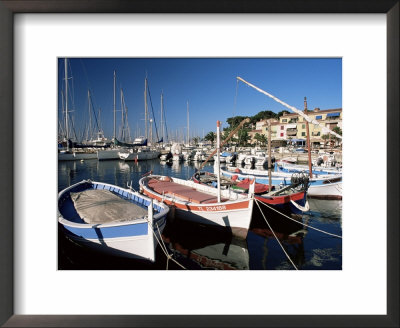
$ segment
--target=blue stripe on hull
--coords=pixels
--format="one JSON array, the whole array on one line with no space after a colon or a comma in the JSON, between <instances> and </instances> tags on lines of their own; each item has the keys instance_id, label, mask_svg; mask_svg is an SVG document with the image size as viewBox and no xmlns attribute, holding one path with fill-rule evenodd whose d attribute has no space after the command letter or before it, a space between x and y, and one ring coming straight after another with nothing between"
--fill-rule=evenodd
<instances>
[{"instance_id":1,"label":"blue stripe on hull","mask_svg":"<svg viewBox=\"0 0 400 328\"><path fill-rule=\"evenodd\" d=\"M100 239L115 238L137 236L144 236L148 234L148 222L136 224L110 227L94 228L77 228L64 225L64 228L73 234L81 237L87 239Z\"/></svg>"}]
</instances>

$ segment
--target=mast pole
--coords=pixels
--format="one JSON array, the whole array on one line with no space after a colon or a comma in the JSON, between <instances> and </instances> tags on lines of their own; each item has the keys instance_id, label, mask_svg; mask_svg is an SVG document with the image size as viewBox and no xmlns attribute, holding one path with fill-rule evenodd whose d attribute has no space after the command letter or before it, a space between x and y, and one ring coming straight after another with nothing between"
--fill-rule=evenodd
<instances>
[{"instance_id":1,"label":"mast pole","mask_svg":"<svg viewBox=\"0 0 400 328\"><path fill-rule=\"evenodd\" d=\"M217 164L216 162L217 170L217 185L218 191L217 200L219 204L221 201L221 195L220 176L220 123L222 122L218 121L217 122Z\"/></svg>"},{"instance_id":2,"label":"mast pole","mask_svg":"<svg viewBox=\"0 0 400 328\"><path fill-rule=\"evenodd\" d=\"M307 140L308 156L309 174L310 178L312 178L312 170L311 153L310 138L309 127L309 123L310 122L306 121L306 130ZM308 98L304 97L304 111L307 116L307 99Z\"/></svg>"},{"instance_id":3,"label":"mast pole","mask_svg":"<svg viewBox=\"0 0 400 328\"><path fill-rule=\"evenodd\" d=\"M189 129L189 105L187 100L187 141L189 147L190 145Z\"/></svg>"},{"instance_id":4,"label":"mast pole","mask_svg":"<svg viewBox=\"0 0 400 328\"><path fill-rule=\"evenodd\" d=\"M125 135L124 116L123 99L123 92L121 87L120 91L120 95L121 109L121 140L124 141L125 141Z\"/></svg>"},{"instance_id":5,"label":"mast pole","mask_svg":"<svg viewBox=\"0 0 400 328\"><path fill-rule=\"evenodd\" d=\"M163 116L163 90L161 93L161 137L163 141L162 142L162 146L164 143L164 133Z\"/></svg>"},{"instance_id":6,"label":"mast pole","mask_svg":"<svg viewBox=\"0 0 400 328\"><path fill-rule=\"evenodd\" d=\"M67 151L69 151L69 138L68 119L68 67L67 58L64 59L65 78L65 125L66 131L67 147Z\"/></svg>"},{"instance_id":7,"label":"mast pole","mask_svg":"<svg viewBox=\"0 0 400 328\"><path fill-rule=\"evenodd\" d=\"M148 126L147 119L148 121L147 104L147 76L145 79L144 100L145 112L145 136L147 140L148 138Z\"/></svg>"},{"instance_id":8,"label":"mast pole","mask_svg":"<svg viewBox=\"0 0 400 328\"><path fill-rule=\"evenodd\" d=\"M269 118L268 123L268 168L269 186L269 191L271 191L272 184L271 167L271 122Z\"/></svg>"},{"instance_id":9,"label":"mast pole","mask_svg":"<svg viewBox=\"0 0 400 328\"><path fill-rule=\"evenodd\" d=\"M113 91L113 116L114 120L113 133L113 138L114 146L116 143L116 139L115 141L116 135L116 93L116 72L114 69Z\"/></svg>"},{"instance_id":10,"label":"mast pole","mask_svg":"<svg viewBox=\"0 0 400 328\"><path fill-rule=\"evenodd\" d=\"M92 135L91 126L92 126L91 121L91 112L90 108L91 104L90 99L90 90L88 90L88 103L89 119L89 124L88 135L88 139L87 137L88 141L89 141Z\"/></svg>"}]
</instances>

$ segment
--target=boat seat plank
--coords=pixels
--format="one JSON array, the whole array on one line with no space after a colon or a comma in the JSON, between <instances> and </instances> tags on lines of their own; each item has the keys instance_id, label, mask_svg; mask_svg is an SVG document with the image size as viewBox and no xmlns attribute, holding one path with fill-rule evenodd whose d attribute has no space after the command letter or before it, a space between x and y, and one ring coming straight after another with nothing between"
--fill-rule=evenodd
<instances>
[{"instance_id":1,"label":"boat seat plank","mask_svg":"<svg viewBox=\"0 0 400 328\"><path fill-rule=\"evenodd\" d=\"M191 187L183 185L170 181L162 181L155 179L150 179L147 185L159 194L177 198L187 201L200 204L204 204L215 203L218 201L216 195L212 195L204 192L201 192ZM226 197L225 199L221 199L221 201L227 201Z\"/></svg>"}]
</instances>

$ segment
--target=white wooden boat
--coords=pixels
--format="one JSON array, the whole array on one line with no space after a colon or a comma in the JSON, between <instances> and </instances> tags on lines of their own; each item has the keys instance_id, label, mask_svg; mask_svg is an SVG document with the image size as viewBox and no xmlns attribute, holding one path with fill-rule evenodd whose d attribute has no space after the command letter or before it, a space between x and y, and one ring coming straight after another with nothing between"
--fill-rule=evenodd
<instances>
[{"instance_id":1,"label":"white wooden boat","mask_svg":"<svg viewBox=\"0 0 400 328\"><path fill-rule=\"evenodd\" d=\"M58 196L58 221L67 237L82 245L113 255L151 261L155 261L155 248L166 223L166 219L169 209L166 205L150 199L139 193L113 185L89 180L84 180L61 191Z\"/></svg>"},{"instance_id":2,"label":"white wooden boat","mask_svg":"<svg viewBox=\"0 0 400 328\"><path fill-rule=\"evenodd\" d=\"M323 199L342 199L342 175L340 174L335 175L331 174L324 175L319 175L318 177L314 177L309 180L308 196ZM263 170L227 167L225 170L221 170L221 174L227 177L242 180L247 179L251 177L255 178L257 183L265 184L269 183L268 171ZM291 184L292 178L292 173L272 172L272 185L281 185L285 186Z\"/></svg>"},{"instance_id":3,"label":"white wooden boat","mask_svg":"<svg viewBox=\"0 0 400 328\"><path fill-rule=\"evenodd\" d=\"M277 161L275 164L275 171L278 172L292 173L295 172L305 172L309 173L309 167L306 165L301 165L293 164L282 161ZM312 165L312 173L316 176L330 174L341 174L342 172L341 168L337 167L324 167Z\"/></svg>"},{"instance_id":4,"label":"white wooden boat","mask_svg":"<svg viewBox=\"0 0 400 328\"><path fill-rule=\"evenodd\" d=\"M245 239L250 225L253 208L254 183L252 183L248 195L235 193L229 190L221 190L221 199L218 203L218 189L193 182L167 176L151 175L141 178L139 182L141 192L149 197L174 207L175 215L182 219L204 224L228 228L234 235Z\"/></svg>"}]
</instances>

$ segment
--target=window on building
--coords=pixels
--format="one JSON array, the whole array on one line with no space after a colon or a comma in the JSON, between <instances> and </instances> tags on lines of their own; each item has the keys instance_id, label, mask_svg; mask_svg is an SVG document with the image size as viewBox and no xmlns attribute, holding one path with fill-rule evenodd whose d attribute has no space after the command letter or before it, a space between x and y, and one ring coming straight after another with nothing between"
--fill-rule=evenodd
<instances>
[{"instance_id":1,"label":"window on building","mask_svg":"<svg viewBox=\"0 0 400 328\"><path fill-rule=\"evenodd\" d=\"M307 125L303 124L302 125L302 129L305 129L305 126Z\"/></svg>"},{"instance_id":2,"label":"window on building","mask_svg":"<svg viewBox=\"0 0 400 328\"><path fill-rule=\"evenodd\" d=\"M317 121L318 120L321 120L322 119L322 115L319 115L315 117Z\"/></svg>"},{"instance_id":3,"label":"window on building","mask_svg":"<svg viewBox=\"0 0 400 328\"><path fill-rule=\"evenodd\" d=\"M287 121L287 119L282 119L282 122L286 123Z\"/></svg>"},{"instance_id":4,"label":"window on building","mask_svg":"<svg viewBox=\"0 0 400 328\"><path fill-rule=\"evenodd\" d=\"M284 135L284 133L280 133L280 137L283 137Z\"/></svg>"},{"instance_id":5,"label":"window on building","mask_svg":"<svg viewBox=\"0 0 400 328\"><path fill-rule=\"evenodd\" d=\"M281 126L280 129L283 130L284 128L284 126Z\"/></svg>"},{"instance_id":6,"label":"window on building","mask_svg":"<svg viewBox=\"0 0 400 328\"><path fill-rule=\"evenodd\" d=\"M304 132L302 132L301 135L304 136L307 134Z\"/></svg>"}]
</instances>

